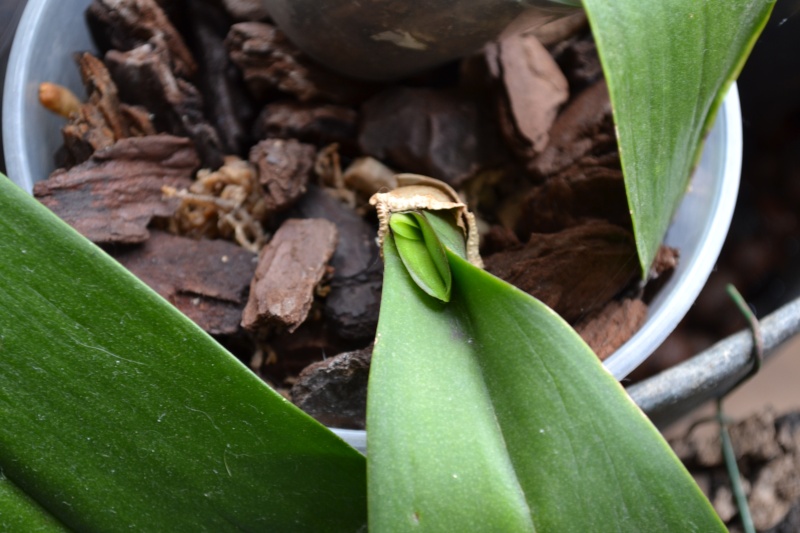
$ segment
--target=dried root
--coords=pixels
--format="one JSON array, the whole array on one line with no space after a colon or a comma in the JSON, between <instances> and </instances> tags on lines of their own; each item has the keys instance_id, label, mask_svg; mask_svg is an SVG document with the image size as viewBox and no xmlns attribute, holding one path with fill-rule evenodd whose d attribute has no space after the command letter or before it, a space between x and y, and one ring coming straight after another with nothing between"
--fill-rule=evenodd
<instances>
[{"instance_id":1,"label":"dried root","mask_svg":"<svg viewBox=\"0 0 800 533\"><path fill-rule=\"evenodd\" d=\"M176 197L181 199L181 203L172 221L171 230L177 233L194 237L223 238L231 239L247 250L258 252L268 240L261 223L265 217L264 195L258 181L254 167L249 163L232 156L226 158L224 165L214 172L204 168L198 172L196 181L187 189L180 190L170 187L164 187L163 192L166 197Z\"/></svg>"}]
</instances>

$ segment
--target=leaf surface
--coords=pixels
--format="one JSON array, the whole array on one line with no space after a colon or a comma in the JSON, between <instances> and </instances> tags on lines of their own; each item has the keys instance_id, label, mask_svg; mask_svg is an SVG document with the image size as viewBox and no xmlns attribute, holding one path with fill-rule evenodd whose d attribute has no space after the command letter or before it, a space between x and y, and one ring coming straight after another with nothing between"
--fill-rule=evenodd
<instances>
[{"instance_id":1,"label":"leaf surface","mask_svg":"<svg viewBox=\"0 0 800 533\"><path fill-rule=\"evenodd\" d=\"M616 125L621 160L640 260L645 274L649 268L675 211L686 190L691 172L699 158L702 140L712 124L717 110L732 81L737 77L750 51L768 18L776 0L582 0L588 15L608 86Z\"/></svg>"},{"instance_id":2,"label":"leaf surface","mask_svg":"<svg viewBox=\"0 0 800 533\"><path fill-rule=\"evenodd\" d=\"M570 326L537 300L485 272L448 250L454 280L450 304L438 301L423 293L406 273L390 236L384 243L385 275L378 335L373 357L368 396L368 482L370 531L493 531L516 532L547 531L726 531L710 505L662 437Z\"/></svg>"},{"instance_id":3,"label":"leaf surface","mask_svg":"<svg viewBox=\"0 0 800 533\"><path fill-rule=\"evenodd\" d=\"M355 531L366 522L365 458L276 393L178 311L28 195L0 175L0 420L0 470L17 492L0 488L0 510L19 508L12 495L20 493L68 529L79 531Z\"/></svg>"}]
</instances>

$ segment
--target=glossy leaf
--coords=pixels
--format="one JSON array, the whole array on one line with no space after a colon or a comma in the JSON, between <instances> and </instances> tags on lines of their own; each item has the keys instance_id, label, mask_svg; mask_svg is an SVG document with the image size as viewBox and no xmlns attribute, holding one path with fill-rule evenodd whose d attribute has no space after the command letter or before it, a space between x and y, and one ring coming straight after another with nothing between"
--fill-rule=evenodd
<instances>
[{"instance_id":1,"label":"glossy leaf","mask_svg":"<svg viewBox=\"0 0 800 533\"><path fill-rule=\"evenodd\" d=\"M725 531L724 527L695 483L661 436L567 323L535 299L474 266L447 250L454 281L450 304L435 300L419 289L403 267L391 237L384 242L385 275L378 335L373 357L368 396L368 479L370 531L501 531L506 532L557 531Z\"/></svg>"},{"instance_id":2,"label":"glossy leaf","mask_svg":"<svg viewBox=\"0 0 800 533\"><path fill-rule=\"evenodd\" d=\"M0 484L0 514L33 512L39 507L64 527L77 531L356 531L365 521L365 458L282 398L178 311L4 177L0 176L0 420L0 467L5 485Z\"/></svg>"},{"instance_id":3,"label":"glossy leaf","mask_svg":"<svg viewBox=\"0 0 800 533\"><path fill-rule=\"evenodd\" d=\"M452 282L451 273L444 249L424 215L419 212L394 213L390 219L389 224L394 236L399 255L410 275L421 289L431 296L445 302L449 301Z\"/></svg>"},{"instance_id":4,"label":"glossy leaf","mask_svg":"<svg viewBox=\"0 0 800 533\"><path fill-rule=\"evenodd\" d=\"M702 141L729 86L738 75L756 39L766 22L776 0L582 0L590 21L610 93L617 131L620 154L640 259L644 272L648 270L676 208L686 190L690 174L699 158Z\"/></svg>"}]
</instances>

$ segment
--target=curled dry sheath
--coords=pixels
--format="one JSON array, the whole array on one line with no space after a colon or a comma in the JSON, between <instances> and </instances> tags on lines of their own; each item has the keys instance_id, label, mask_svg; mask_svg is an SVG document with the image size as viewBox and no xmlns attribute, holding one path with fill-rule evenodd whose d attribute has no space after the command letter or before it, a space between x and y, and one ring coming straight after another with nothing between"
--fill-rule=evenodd
<instances>
[{"instance_id":1,"label":"curled dry sheath","mask_svg":"<svg viewBox=\"0 0 800 533\"><path fill-rule=\"evenodd\" d=\"M382 249L384 237L389 230L389 219L393 213L426 210L432 211L443 210L453 210L456 214L456 223L462 230L466 237L467 259L476 266L483 268L483 263L479 254L479 238L475 218L454 190L448 185L443 182L430 177L413 174L398 174L397 179L398 187L390 192L377 193L370 198L370 204L375 206L379 221L378 239Z\"/></svg>"}]
</instances>

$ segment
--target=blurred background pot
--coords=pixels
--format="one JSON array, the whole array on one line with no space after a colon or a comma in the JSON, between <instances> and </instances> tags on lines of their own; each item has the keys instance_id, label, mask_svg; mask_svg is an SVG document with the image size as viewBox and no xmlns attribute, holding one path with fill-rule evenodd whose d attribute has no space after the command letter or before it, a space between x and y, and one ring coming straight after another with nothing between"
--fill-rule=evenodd
<instances>
[{"instance_id":1,"label":"blurred background pot","mask_svg":"<svg viewBox=\"0 0 800 533\"><path fill-rule=\"evenodd\" d=\"M455 9L452 0L429 0L425 2L412 2L391 0L363 3L346 0L262 0L271 17L298 47L327 66L350 76L373 80L397 79L462 56L479 49L486 43L504 32L536 28L558 17L576 12L581 0L459 0Z\"/></svg>"},{"instance_id":2,"label":"blurred background pot","mask_svg":"<svg viewBox=\"0 0 800 533\"><path fill-rule=\"evenodd\" d=\"M690 308L713 269L729 227L738 191L742 153L741 117L737 90L735 84L727 96L707 141L701 162L695 172L689 189L676 214L665 238L665 244L680 249L680 263L671 277L651 303L647 320L641 330L605 361L606 368L618 379L623 378L646 359L664 340ZM73 51L94 49L82 13L91 0L29 0L19 25L10 55L3 96L3 133L6 164L9 177L22 188L30 192L34 182L44 179L54 170L53 155L62 142L60 131L63 120L42 108L38 102L38 84L46 80L68 86L78 94L84 94L80 78L72 57ZM357 446L365 440L364 431L343 431L342 435Z\"/></svg>"}]
</instances>

